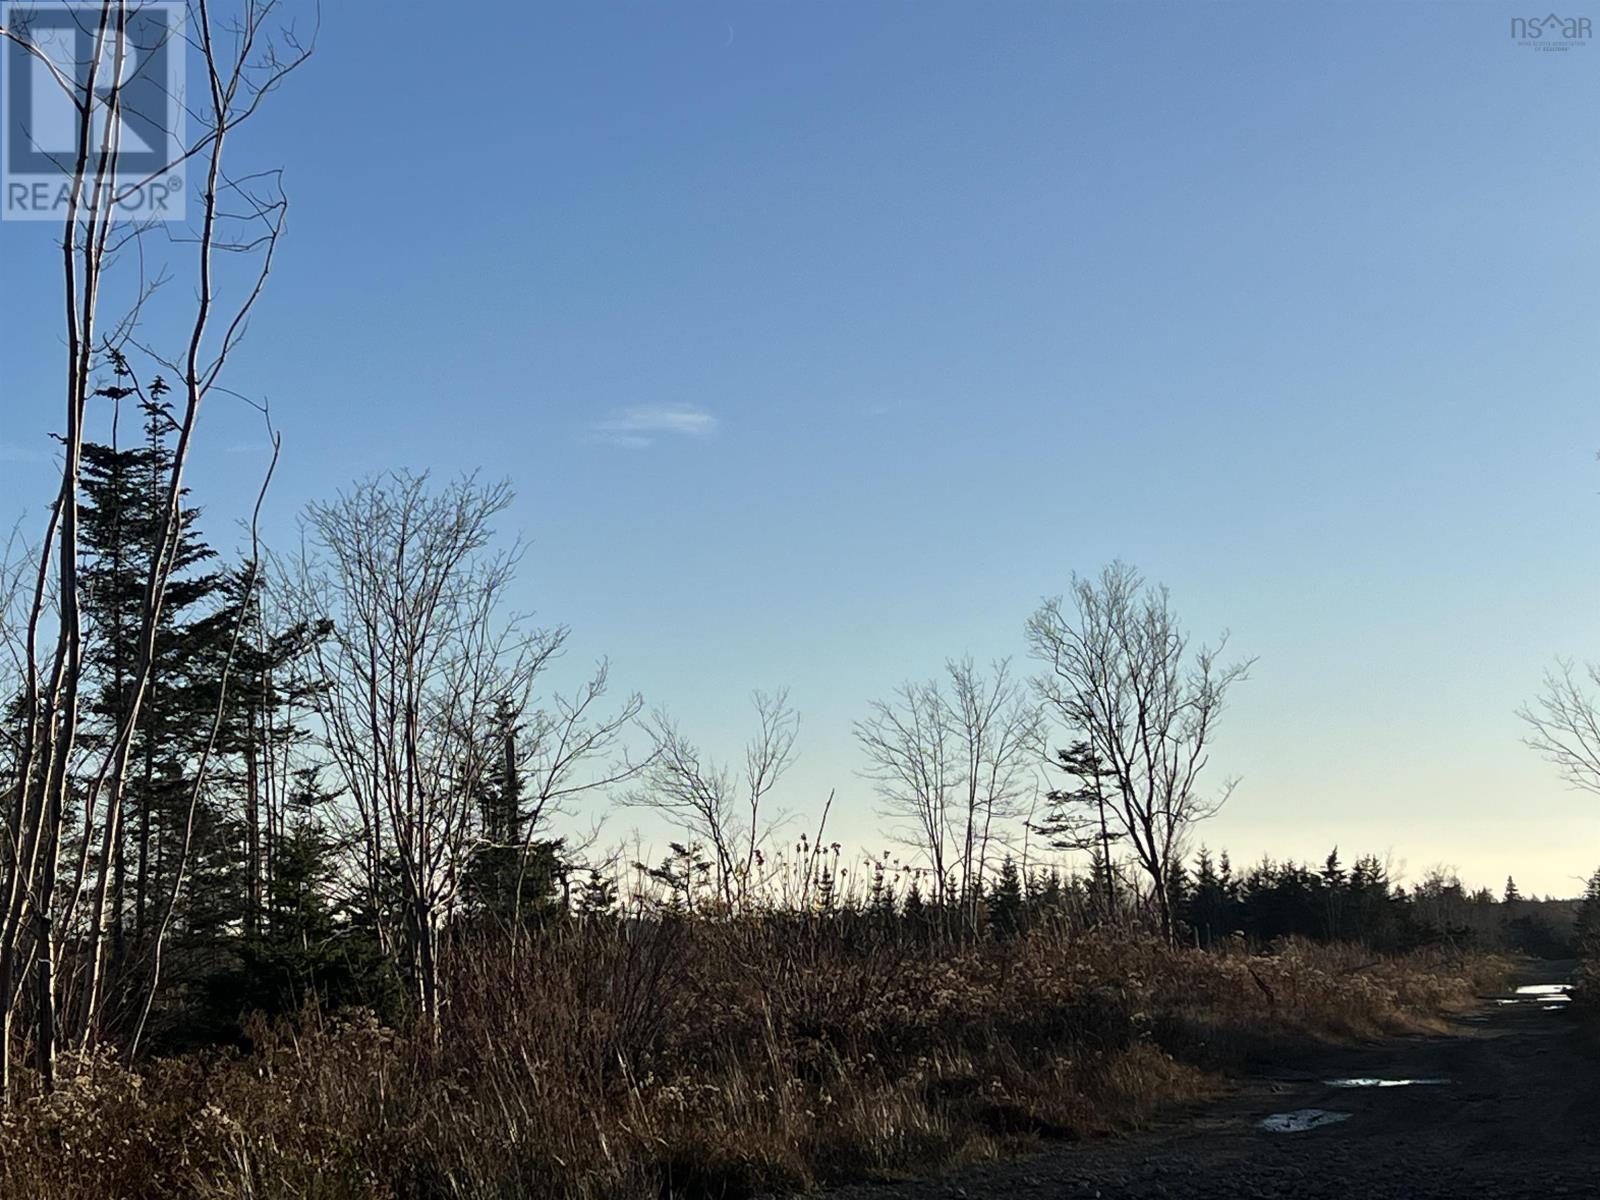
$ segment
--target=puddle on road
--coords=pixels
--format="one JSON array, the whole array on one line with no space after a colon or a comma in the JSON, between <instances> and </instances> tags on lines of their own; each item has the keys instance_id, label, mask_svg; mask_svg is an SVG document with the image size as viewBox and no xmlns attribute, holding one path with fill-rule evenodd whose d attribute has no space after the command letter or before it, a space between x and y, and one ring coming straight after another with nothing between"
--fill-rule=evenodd
<instances>
[{"instance_id":1,"label":"puddle on road","mask_svg":"<svg viewBox=\"0 0 1600 1200\"><path fill-rule=\"evenodd\" d=\"M1518 1006L1538 1003L1543 1011L1557 1010L1570 1003L1572 984L1536 984L1517 987L1512 997L1495 999L1496 1006Z\"/></svg>"},{"instance_id":2,"label":"puddle on road","mask_svg":"<svg viewBox=\"0 0 1600 1200\"><path fill-rule=\"evenodd\" d=\"M1305 1131L1340 1122L1351 1117L1350 1113L1311 1108L1273 1114L1259 1122L1262 1129L1269 1132L1288 1133Z\"/></svg>"},{"instance_id":3,"label":"puddle on road","mask_svg":"<svg viewBox=\"0 0 1600 1200\"><path fill-rule=\"evenodd\" d=\"M1342 1122L1350 1118L1352 1113L1314 1108L1307 1108L1269 1115L1259 1122L1259 1127L1267 1132L1282 1133L1303 1132ZM1495 1003L1500 1006L1537 1004L1542 1011L1559 1011L1570 1002L1571 984L1531 984L1517 987L1512 997L1495 999ZM1376 1089L1448 1085L1453 1081L1443 1077L1409 1077L1403 1078L1349 1077L1322 1080L1324 1086L1343 1089ZM1484 1018L1468 1016L1464 1020L1480 1020Z\"/></svg>"}]
</instances>

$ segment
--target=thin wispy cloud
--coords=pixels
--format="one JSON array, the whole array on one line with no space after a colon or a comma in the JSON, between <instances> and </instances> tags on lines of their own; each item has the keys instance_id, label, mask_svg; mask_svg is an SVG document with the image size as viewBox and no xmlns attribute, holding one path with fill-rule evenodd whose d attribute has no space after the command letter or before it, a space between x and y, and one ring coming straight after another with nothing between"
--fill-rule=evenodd
<instances>
[{"instance_id":1,"label":"thin wispy cloud","mask_svg":"<svg viewBox=\"0 0 1600 1200\"><path fill-rule=\"evenodd\" d=\"M588 440L626 447L646 447L663 438L705 438L715 433L719 425L718 417L696 406L636 406L625 409L616 415L592 424L587 430Z\"/></svg>"},{"instance_id":2,"label":"thin wispy cloud","mask_svg":"<svg viewBox=\"0 0 1600 1200\"><path fill-rule=\"evenodd\" d=\"M863 416L870 418L877 418L908 411L913 408L913 403L904 397L867 403L860 411Z\"/></svg>"}]
</instances>

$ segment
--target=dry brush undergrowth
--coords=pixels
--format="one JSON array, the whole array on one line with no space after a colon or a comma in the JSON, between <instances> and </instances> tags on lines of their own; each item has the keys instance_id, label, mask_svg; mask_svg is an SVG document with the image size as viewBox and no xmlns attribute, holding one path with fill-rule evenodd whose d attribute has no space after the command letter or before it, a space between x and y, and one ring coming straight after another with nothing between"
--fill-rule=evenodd
<instances>
[{"instance_id":1,"label":"dry brush undergrowth","mask_svg":"<svg viewBox=\"0 0 1600 1200\"><path fill-rule=\"evenodd\" d=\"M574 926L518 946L458 947L451 965L452 1001L435 1042L356 1015L255 1027L248 1050L158 1061L131 1072L110 1061L88 1064L53 1096L25 1099L0 1119L0 1195L45 1200L135 1200L142 1197L407 1198L733 1196L947 1167L1035 1140L1133 1125L1160 1106L1205 1096L1216 1084L1210 1069L1235 1064L1266 1036L1367 1034L1424 1021L1489 984L1493 960L1381 959L1350 949L1291 945L1270 956L1171 950L1152 942L1038 930L1009 941L965 945L822 922L773 919L740 923L679 922Z\"/></svg>"}]
</instances>

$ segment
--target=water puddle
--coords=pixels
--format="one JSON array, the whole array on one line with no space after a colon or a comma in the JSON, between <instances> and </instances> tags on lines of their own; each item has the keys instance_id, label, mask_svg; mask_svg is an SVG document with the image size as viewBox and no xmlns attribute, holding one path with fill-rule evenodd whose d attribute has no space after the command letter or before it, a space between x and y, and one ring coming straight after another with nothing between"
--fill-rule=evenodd
<instances>
[{"instance_id":1,"label":"water puddle","mask_svg":"<svg viewBox=\"0 0 1600 1200\"><path fill-rule=\"evenodd\" d=\"M1570 1003L1572 984L1536 984L1517 987L1513 996L1506 998L1499 998L1494 1001L1497 1006L1512 1006L1533 1004L1538 1003L1543 1011L1554 1011Z\"/></svg>"},{"instance_id":2,"label":"water puddle","mask_svg":"<svg viewBox=\"0 0 1600 1200\"><path fill-rule=\"evenodd\" d=\"M1351 1117L1350 1113L1311 1108L1273 1114L1260 1121L1260 1128L1269 1132L1288 1133L1301 1132L1340 1122Z\"/></svg>"},{"instance_id":3,"label":"water puddle","mask_svg":"<svg viewBox=\"0 0 1600 1200\"><path fill-rule=\"evenodd\" d=\"M1449 1084L1451 1080L1440 1077L1400 1078L1374 1078L1358 1077L1323 1080L1325 1086L1340 1088L1394 1088L1398 1087L1444 1085Z\"/></svg>"},{"instance_id":4,"label":"water puddle","mask_svg":"<svg viewBox=\"0 0 1600 1200\"><path fill-rule=\"evenodd\" d=\"M1515 989L1515 995L1519 997L1541 998L1559 1002L1567 1002L1571 1000L1570 993L1572 985L1568 984L1541 984L1537 985L1524 985Z\"/></svg>"}]
</instances>

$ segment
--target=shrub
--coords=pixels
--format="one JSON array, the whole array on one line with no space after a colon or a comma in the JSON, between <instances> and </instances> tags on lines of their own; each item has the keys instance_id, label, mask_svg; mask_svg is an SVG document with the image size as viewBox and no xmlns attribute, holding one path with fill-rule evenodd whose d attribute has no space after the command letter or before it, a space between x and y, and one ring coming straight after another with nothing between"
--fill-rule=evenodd
<instances>
[{"instance_id":1,"label":"shrub","mask_svg":"<svg viewBox=\"0 0 1600 1200\"><path fill-rule=\"evenodd\" d=\"M55 1096L30 1098L0 1120L0 1195L83 1200L141 1197L249 1198L738 1197L853 1179L889 1178L989 1157L1019 1145L1137 1124L1163 1105L1203 1097L1264 1029L1285 1035L1343 1035L1406 1027L1470 996L1497 964L1416 956L1378 960L1360 951L1287 942L1268 955L1206 952L1036 928L988 941L889 938L870 922L778 917L767 919L568 923L516 941L483 939L458 946L447 963L452 1000L435 1038L392 1029L362 1011L332 1018L311 1007L292 1020L257 1018L247 1029L249 1049L160 1060L134 1072L109 1059L86 1064Z\"/></svg>"}]
</instances>

